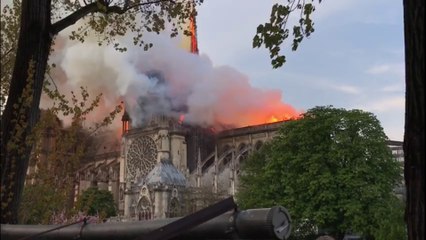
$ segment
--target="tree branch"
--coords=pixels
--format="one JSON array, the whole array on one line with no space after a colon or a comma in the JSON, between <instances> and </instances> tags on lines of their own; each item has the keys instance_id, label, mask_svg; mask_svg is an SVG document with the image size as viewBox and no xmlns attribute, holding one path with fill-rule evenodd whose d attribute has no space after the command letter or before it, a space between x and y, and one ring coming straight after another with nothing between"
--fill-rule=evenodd
<instances>
[{"instance_id":1,"label":"tree branch","mask_svg":"<svg viewBox=\"0 0 426 240\"><path fill-rule=\"evenodd\" d=\"M157 0L136 4L130 6L124 7L116 6L118 5L112 6L108 6L106 2L101 1L97 1L89 4L77 10L68 16L61 20L51 25L51 35L55 35L64 29L76 23L80 19L91 13L97 12L101 12L105 11L99 8L99 4L103 4L106 9L106 14L107 13L111 13L122 14L129 10L140 6L154 4L167 1L172 2L176 2L173 0Z\"/></svg>"},{"instance_id":2,"label":"tree branch","mask_svg":"<svg viewBox=\"0 0 426 240\"><path fill-rule=\"evenodd\" d=\"M1 66L2 68L8 64L10 62L11 58L7 58L6 62L0 61L1 62ZM6 53L1 56L1 59L5 59L8 54L12 52L13 48L10 48Z\"/></svg>"},{"instance_id":3,"label":"tree branch","mask_svg":"<svg viewBox=\"0 0 426 240\"><path fill-rule=\"evenodd\" d=\"M125 6L129 4L127 4L122 8L118 6L112 6L107 8L107 12L109 13L113 13L122 14L131 9L134 8L141 6L146 5L154 4L164 2L170 2L175 3L175 1L173 0L155 0L157 1L153 1L136 4L129 6Z\"/></svg>"},{"instance_id":4,"label":"tree branch","mask_svg":"<svg viewBox=\"0 0 426 240\"><path fill-rule=\"evenodd\" d=\"M94 2L81 8L77 10L68 16L63 19L62 19L55 23L51 25L51 34L54 35L58 34L59 32L68 27L74 24L80 19L84 17L90 13L98 12L99 11L98 4L97 2Z\"/></svg>"}]
</instances>

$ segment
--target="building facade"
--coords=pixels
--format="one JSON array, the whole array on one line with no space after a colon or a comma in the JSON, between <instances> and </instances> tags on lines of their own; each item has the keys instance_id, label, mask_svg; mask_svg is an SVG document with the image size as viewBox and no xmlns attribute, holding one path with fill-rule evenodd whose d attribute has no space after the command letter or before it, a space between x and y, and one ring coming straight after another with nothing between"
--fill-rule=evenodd
<instances>
[{"instance_id":1,"label":"building facade","mask_svg":"<svg viewBox=\"0 0 426 240\"><path fill-rule=\"evenodd\" d=\"M129 118L124 113L123 118L123 133L120 144L110 144L95 156L93 160L86 164L78 171L75 192L75 199L87 188L93 186L112 192L121 216L127 219L148 219L172 217L182 215L189 200L194 205L191 212L201 208L203 204L185 196L203 189L210 193L212 198L222 195L234 195L237 189L240 166L251 151L258 149L267 141L273 138L282 122L261 125L228 130L216 133L209 129L205 129L184 124L175 119L161 115L153 117L139 128L129 129Z\"/></svg>"},{"instance_id":2,"label":"building facade","mask_svg":"<svg viewBox=\"0 0 426 240\"><path fill-rule=\"evenodd\" d=\"M123 121L123 133L120 144L115 145L106 152L100 154L78 172L79 181L76 185L76 197L90 186L95 186L112 192L121 216L125 219L130 220L153 219L179 216L188 213L188 205L193 205L189 213L205 206L195 198L187 198L197 190L203 189L212 196L232 196L236 194L241 164L251 152L257 150L266 142L276 136L278 128L286 122L278 122L214 132L210 130L183 124L177 120L166 116L155 116L138 128L129 129L129 120L124 114ZM389 141L389 146L398 159L403 156L401 142Z\"/></svg>"}]
</instances>

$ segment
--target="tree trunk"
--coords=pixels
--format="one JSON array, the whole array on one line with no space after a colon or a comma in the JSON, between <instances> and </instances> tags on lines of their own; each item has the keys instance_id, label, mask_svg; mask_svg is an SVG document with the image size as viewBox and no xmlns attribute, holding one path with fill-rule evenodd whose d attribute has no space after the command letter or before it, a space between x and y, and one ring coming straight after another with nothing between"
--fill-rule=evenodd
<instances>
[{"instance_id":1,"label":"tree trunk","mask_svg":"<svg viewBox=\"0 0 426 240\"><path fill-rule=\"evenodd\" d=\"M28 144L32 129L37 121L39 113L39 105L43 82L47 64L48 57L52 41L49 31L51 26L50 15L51 17L51 0L23 0L22 3L20 29L16 59L6 106L2 116L1 131L2 138L1 151L1 200L2 204L1 213L1 223L17 223L17 213L26 175L31 149L31 145ZM24 92L28 83L31 90L30 94ZM29 101L23 101L22 98L29 98Z\"/></svg>"},{"instance_id":2,"label":"tree trunk","mask_svg":"<svg viewBox=\"0 0 426 240\"><path fill-rule=\"evenodd\" d=\"M405 215L407 224L408 236L408 240L424 240L425 212L424 204L425 196L424 190L425 186L425 177L424 173L425 167L425 154L424 150L425 144L424 137L425 131L424 127L425 123L424 101L425 94L424 90L425 72L424 45L424 10L425 0L404 0L404 24L405 46L406 91L406 109L405 120L404 151L405 162L404 169L407 199L406 211Z\"/></svg>"}]
</instances>

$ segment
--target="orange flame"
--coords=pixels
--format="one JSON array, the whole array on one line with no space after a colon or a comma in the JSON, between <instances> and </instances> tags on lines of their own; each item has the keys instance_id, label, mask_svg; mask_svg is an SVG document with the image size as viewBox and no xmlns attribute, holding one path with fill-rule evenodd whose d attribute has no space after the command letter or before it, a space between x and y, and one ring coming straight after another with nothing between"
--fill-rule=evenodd
<instances>
[{"instance_id":1,"label":"orange flame","mask_svg":"<svg viewBox=\"0 0 426 240\"><path fill-rule=\"evenodd\" d=\"M185 115L181 114L179 117L178 123L181 124L183 124L185 117Z\"/></svg>"},{"instance_id":2,"label":"orange flame","mask_svg":"<svg viewBox=\"0 0 426 240\"><path fill-rule=\"evenodd\" d=\"M191 35L190 52L193 53L198 54L198 48L196 32L196 25L195 18L196 17L192 16L190 18L190 29Z\"/></svg>"},{"instance_id":3,"label":"orange flame","mask_svg":"<svg viewBox=\"0 0 426 240\"><path fill-rule=\"evenodd\" d=\"M273 115L269 118L270 119L265 122L268 123L272 123L280 121L281 120Z\"/></svg>"},{"instance_id":4,"label":"orange flame","mask_svg":"<svg viewBox=\"0 0 426 240\"><path fill-rule=\"evenodd\" d=\"M282 116L278 117L274 115L273 115L266 120L265 123L273 123L282 121L293 120L300 119L301 117L301 115L293 114L295 115L287 114L283 114Z\"/></svg>"}]
</instances>

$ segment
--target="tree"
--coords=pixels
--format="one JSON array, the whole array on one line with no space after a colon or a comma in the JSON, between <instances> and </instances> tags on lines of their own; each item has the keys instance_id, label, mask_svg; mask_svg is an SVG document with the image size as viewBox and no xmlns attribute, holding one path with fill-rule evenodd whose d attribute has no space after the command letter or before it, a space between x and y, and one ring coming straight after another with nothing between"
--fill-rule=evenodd
<instances>
[{"instance_id":1,"label":"tree","mask_svg":"<svg viewBox=\"0 0 426 240\"><path fill-rule=\"evenodd\" d=\"M404 18L405 56L405 61L406 105L404 143L403 147L404 151L404 173L407 197L406 208L406 221L408 229L408 240L423 240L425 237L424 229L425 221L425 154L424 150L425 142L425 104L424 100L425 96L425 87L424 83L425 73L424 43L425 39L424 34L424 20L425 4L423 0L403 0ZM256 35L253 40L253 47L259 47L263 46L270 51L271 63L274 68L281 67L285 62L285 56L280 54L280 47L289 36L290 31L286 24L290 14L300 12L300 16L299 25L294 25L292 31L293 39L292 50L296 50L299 44L305 37L309 37L314 30L311 14L315 11L314 0L308 2L304 0L289 0L286 5L277 3L273 6L269 22L258 26ZM316 1L321 4L321 0Z\"/></svg>"},{"instance_id":2,"label":"tree","mask_svg":"<svg viewBox=\"0 0 426 240\"><path fill-rule=\"evenodd\" d=\"M382 219L379 223L379 227L372 229L373 234L376 240L381 240L396 239L403 240L407 239L407 229L406 225L404 221L404 216L405 202L404 202L396 197L392 197L389 201L384 202L379 206L378 206L380 210L375 218Z\"/></svg>"},{"instance_id":3,"label":"tree","mask_svg":"<svg viewBox=\"0 0 426 240\"><path fill-rule=\"evenodd\" d=\"M98 215L102 218L108 218L112 216L116 216L116 210L114 201L112 193L106 190L100 190L94 187L91 187L84 191L78 200L76 205L76 209L84 212L90 215Z\"/></svg>"},{"instance_id":4,"label":"tree","mask_svg":"<svg viewBox=\"0 0 426 240\"><path fill-rule=\"evenodd\" d=\"M379 228L382 220L388 216L383 214L383 205L393 198L393 190L401 180L402 168L393 156L387 145L387 138L379 122L373 114L359 110L351 110L337 109L330 107L317 107L307 111L300 120L287 121L279 131L279 136L275 138L250 157L243 167L241 179L241 187L237 198L241 207L248 208L266 207L273 205L282 205L287 207L296 226L295 236L300 225L312 230L317 227L338 239L342 239L346 232L352 231L368 237L374 235L374 229Z\"/></svg>"},{"instance_id":5,"label":"tree","mask_svg":"<svg viewBox=\"0 0 426 240\"><path fill-rule=\"evenodd\" d=\"M15 60L15 51L17 47L17 41L19 29L19 20L20 6L19 2L17 2L11 6L5 5L0 16L1 22L1 42L0 46L1 52L0 58L1 66L0 71L1 75L0 90L0 108L2 113L7 97L10 85L10 81Z\"/></svg>"},{"instance_id":6,"label":"tree","mask_svg":"<svg viewBox=\"0 0 426 240\"><path fill-rule=\"evenodd\" d=\"M31 146L27 140L38 119L40 98L49 55L54 38L58 33L82 19L86 20L81 27L71 33L70 38L82 41L92 32L99 36L99 44L105 43L112 44L119 50L123 51L127 49L118 44L115 39L132 31L134 43L147 49L153 45L143 41L143 31L158 33L165 28L166 21L170 22L172 32L170 36L176 36L181 23L186 21L196 14L193 7L194 3L199 3L203 0L185 1L161 0L146 0L138 1L126 0L122 1L104 0L70 1L34 0L13 1L20 6L19 34L15 59L11 76L9 89L7 95L7 103L2 114L1 131L2 138L1 147L1 201L2 205L1 223L16 223L19 204L31 150Z\"/></svg>"},{"instance_id":7,"label":"tree","mask_svg":"<svg viewBox=\"0 0 426 240\"><path fill-rule=\"evenodd\" d=\"M59 94L57 89L51 91L46 86L45 90L54 103L52 107L42 111L41 118L34 129L32 135L34 142L30 160L31 171L27 176L27 180L24 190L23 198L19 210L19 219L21 223L45 224L50 223L52 217L59 213L69 216L73 213L68 210L73 209L74 201L74 185L76 180L76 172L81 167L82 161L89 152L90 148L94 147L95 134L101 129L109 124L122 109L121 105L117 105L116 108L107 115L102 122L94 124L96 126L86 129L81 126L88 114L90 114L98 105L102 95L99 95L89 102L89 95L87 89L81 87L81 100L72 92L70 101L66 100L63 95ZM64 127L58 117L58 115L68 115L72 117L72 123L69 127Z\"/></svg>"},{"instance_id":8,"label":"tree","mask_svg":"<svg viewBox=\"0 0 426 240\"><path fill-rule=\"evenodd\" d=\"M25 186L19 211L19 222L23 224L46 224L50 223L51 218L53 214L58 213L62 210L63 206L63 202L66 201L63 194L58 194L55 189L50 186L46 184L37 184Z\"/></svg>"}]
</instances>

